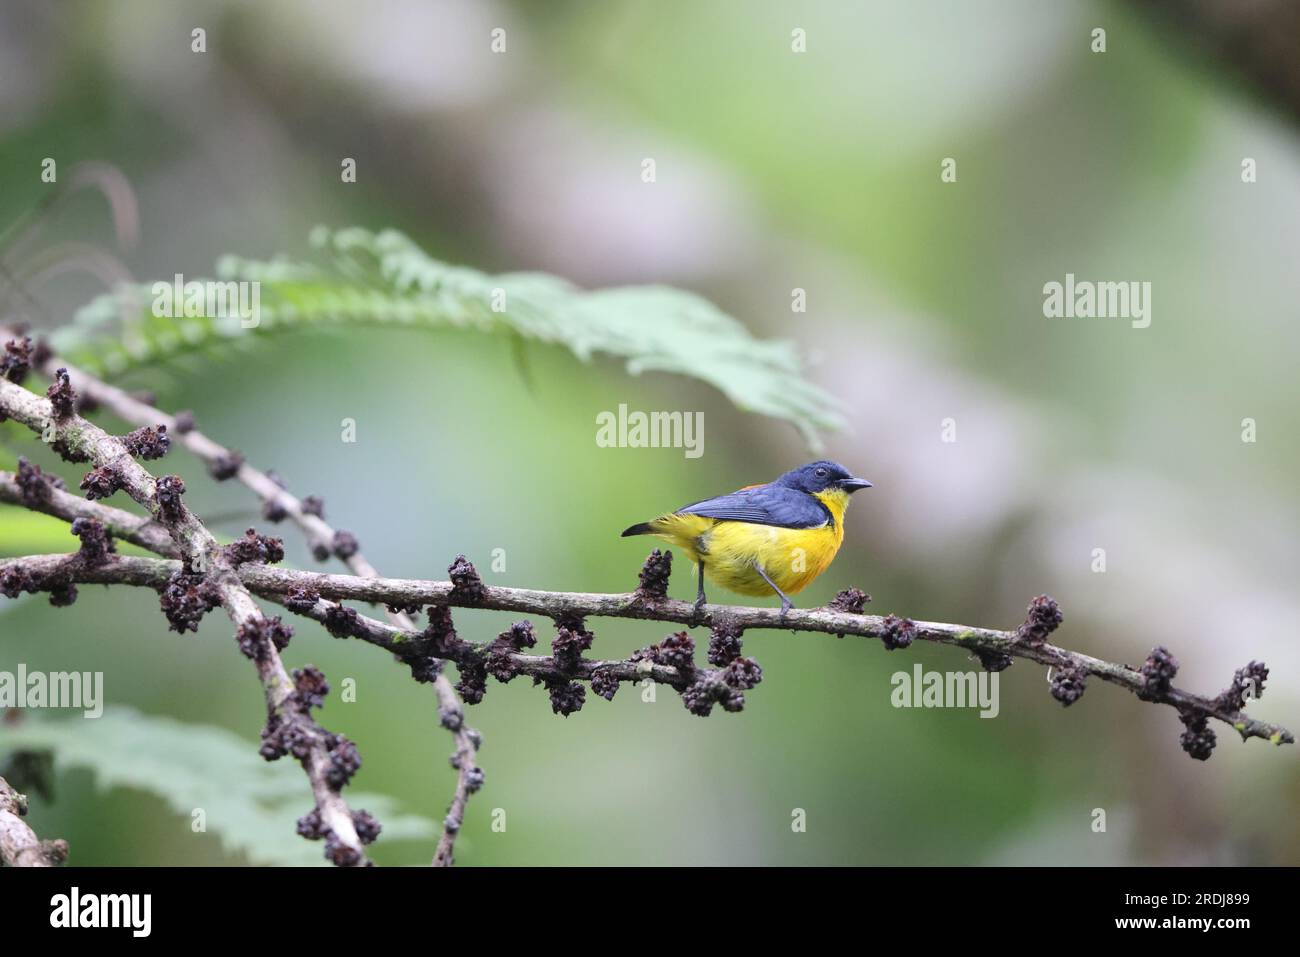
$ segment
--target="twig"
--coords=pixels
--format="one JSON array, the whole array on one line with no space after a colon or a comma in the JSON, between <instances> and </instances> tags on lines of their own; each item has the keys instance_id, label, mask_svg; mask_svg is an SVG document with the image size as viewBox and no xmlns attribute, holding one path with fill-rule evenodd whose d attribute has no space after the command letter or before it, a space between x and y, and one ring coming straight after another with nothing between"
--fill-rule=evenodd
<instances>
[{"instance_id":1,"label":"twig","mask_svg":"<svg viewBox=\"0 0 1300 957\"><path fill-rule=\"evenodd\" d=\"M379 577L350 534L336 529L268 474L251 466L236 453L216 443L193 426L192 419L182 422L123 390L103 382L51 355L35 364L39 371L52 378L61 367L66 369L74 389L133 425L144 427L160 424L167 426L170 435L214 471L233 468L232 476L258 496L275 522L288 517L303 534L318 560L326 560L332 552L358 576ZM454 846L468 799L484 782L484 775L475 758L482 739L478 732L464 723L464 706L451 684L441 673L434 673L432 682L442 725L452 733L455 749L451 760L458 771L457 782L432 863L436 866L452 865ZM415 623L404 611L388 609L386 615L398 629L415 630ZM0 326L0 338L13 335L13 331Z\"/></svg>"},{"instance_id":2,"label":"twig","mask_svg":"<svg viewBox=\"0 0 1300 957\"><path fill-rule=\"evenodd\" d=\"M76 399L65 374L56 374L49 398L42 398L0 377L0 412L34 430L70 461L90 461L96 467L82 483L102 496L120 488L164 526L185 563L188 577L200 579L190 587L203 589L223 606L238 628L242 644L247 636L257 652L252 656L264 689L268 712L267 740L262 753L293 751L307 773L316 802L317 824L310 835L327 837L327 854L337 864L358 865L367 862L352 813L338 791L356 765L355 749L340 736L328 734L312 717L297 682L288 675L272 640L273 622L269 623L235 572L230 556L182 502L183 483L173 475L158 480L135 461L123 440L108 434L72 411Z\"/></svg>"},{"instance_id":3,"label":"twig","mask_svg":"<svg viewBox=\"0 0 1300 957\"><path fill-rule=\"evenodd\" d=\"M0 469L0 501L20 506L71 522L83 518L99 521L113 538L126 541L165 557L179 558L181 554L164 524L97 501L90 501L46 482L39 494L26 494L16 474Z\"/></svg>"},{"instance_id":4,"label":"twig","mask_svg":"<svg viewBox=\"0 0 1300 957\"><path fill-rule=\"evenodd\" d=\"M1216 719L1232 725L1244 739L1256 737L1278 744L1294 742L1293 734L1285 728L1253 719L1220 696L1212 699L1161 683L1142 671L1035 640L1035 614L1015 632L861 614L829 608L795 609L782 616L779 609L706 605L697 617L694 604L635 592L623 594L571 593L484 586L478 596L466 596L454 582L368 578L305 572L244 563L236 571L250 591L329 624L330 599L513 611L572 622L588 617L607 617L707 625L738 637L745 630L774 629L876 638L899 648L899 636L964 648L992 668L1004 667L1000 658L1024 658L1071 676L1080 684L1089 674L1126 688L1146 700L1171 705L1182 714ZM549 683L593 679L602 671L616 681L653 680L684 691L700 679L714 681L718 676L703 669L684 670L657 662L654 655L617 662L556 655L548 657L522 655L497 646L514 672ZM494 650L491 646L439 641L439 635L394 628L354 613L346 616L351 634L405 658L433 655L480 667ZM157 559L120 557L100 566L77 570L78 581L154 586L175 571L175 563ZM0 563L0 574L8 565L19 564L45 574L55 574L69 556L32 556Z\"/></svg>"},{"instance_id":5,"label":"twig","mask_svg":"<svg viewBox=\"0 0 1300 957\"><path fill-rule=\"evenodd\" d=\"M122 585L155 589L165 585L183 566L179 561L130 556L112 556L97 564L85 565L76 554L47 554L0 560L0 573L20 567L37 588L69 580L81 584ZM251 592L334 629L338 624L332 613L340 606L321 597L342 598L353 592L352 583L372 583L382 586L399 584L392 580L326 575L246 564L236 570ZM546 681L590 680L597 672L604 671L612 678L626 683L648 679L681 690L692 682L692 674L701 670L655 664L651 659L599 660L530 655L501 650L501 665L509 665L515 674ZM406 662L431 656L469 666L480 665L491 652L491 643L449 642L425 631L404 630L358 613L347 617L349 632L339 637L355 637L392 653ZM566 618L564 609L586 606L585 598L618 599L630 596L527 592L530 596L543 595L554 600L554 616ZM451 593L451 582L402 582L405 595L428 594ZM492 607L525 611L535 607L534 601L505 597ZM0 499L8 499L4 473L0 473ZM493 589L501 593L525 593L518 589ZM309 593L311 601L302 601L295 593ZM325 592L316 592L315 584L322 584ZM612 611L592 613L615 615ZM458 604L454 600L437 604Z\"/></svg>"},{"instance_id":6,"label":"twig","mask_svg":"<svg viewBox=\"0 0 1300 957\"><path fill-rule=\"evenodd\" d=\"M27 798L15 790L4 778L0 777L0 864L12 867L49 867L60 866L66 861L68 854L68 843L61 839L42 841L22 818L27 814Z\"/></svg>"}]
</instances>

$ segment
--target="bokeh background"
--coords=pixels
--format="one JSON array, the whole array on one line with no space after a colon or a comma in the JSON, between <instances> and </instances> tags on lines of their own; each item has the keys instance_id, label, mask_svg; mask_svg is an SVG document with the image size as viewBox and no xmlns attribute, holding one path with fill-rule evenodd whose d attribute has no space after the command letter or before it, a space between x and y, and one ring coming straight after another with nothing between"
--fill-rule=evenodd
<instances>
[{"instance_id":1,"label":"bokeh background","mask_svg":"<svg viewBox=\"0 0 1300 957\"><path fill-rule=\"evenodd\" d=\"M122 247L102 195L80 192L5 262L71 264L29 273L28 289L50 316L68 316L125 271L138 280L209 274L220 255L301 254L312 225L398 227L440 258L492 271L545 269L587 286L663 282L702 293L762 337L793 340L812 380L839 399L850 427L826 437L828 453L877 484L855 498L840 559L801 599L819 604L850 584L870 591L875 612L1011 628L1041 591L1063 603L1062 645L1133 665L1164 643L1183 661L1179 685L1212 694L1252 657L1273 669L1256 717L1300 725L1296 388L1300 150L1295 111L1236 74L1186 21L1147 17L1125 3L502 2L6 2L0 11L0 229L41 201L40 159L113 163L139 197L139 243ZM492 686L469 720L483 731L487 784L471 803L458 849L459 864L1300 864L1300 773L1294 749L1239 743L1226 727L1206 764L1181 752L1177 715L1097 682L1067 711L1050 698L1044 672L1021 662L1001 676L1001 715L890 707L895 670L975 668L954 649L751 632L744 645L766 674L743 713L694 718L666 688L649 704L631 687L564 720L524 681ZM464 551L492 583L567 590L627 591L650 543L617 537L624 526L685 502L766 479L813 456L790 425L736 409L706 384L533 345L522 377L506 340L473 332L335 327L268 337L234 359L213 355L133 369L117 381L196 413L205 431L325 502L386 575L437 578ZM186 638L168 633L149 593L84 588L76 606L54 613L40 596L0 603L0 668L103 670L109 702L235 732L255 751L264 713L259 688L219 614ZM381 652L302 622L285 661L357 680L357 703L327 702L321 720L357 741L366 762L355 785L438 821L454 783L430 693ZM54 801L32 799L37 832L69 839L74 864L244 863L151 794L60 774ZM1041 287L1067 274L1153 283L1153 323L1044 319ZM703 411L706 453L596 447L595 415L618 407ZM167 463L187 479L189 505L234 535L255 515L242 488L215 484L179 449ZM651 623L596 621L596 655L621 657L671 630ZM6 507L0 514L0 553L46 550L57 529ZM75 481L78 475L10 425L0 466L23 454ZM379 841L380 864L427 863L432 841ZM461 634L486 641L510 616L459 612ZM317 567L287 526L289 564ZM688 566L679 561L672 593L693 595ZM343 156L357 158L358 182L339 182ZM208 30L208 53L190 52L193 27ZM507 53L490 53L492 28L507 29ZM957 159L957 183L939 181L942 158ZM341 419L357 420L357 443L340 442ZM656 158L657 183L640 181L642 158ZM1092 28L1107 29L1107 52L1090 51ZM807 289L807 313L791 313L794 287ZM1242 183L1242 158L1256 159L1258 182ZM792 29L806 30L807 53L791 52ZM1245 417L1257 420L1258 442L1241 441ZM492 549L505 549L506 572L490 572ZM791 831L793 809L806 810L807 832ZM940 441L945 418L956 420L957 442ZM6 316L23 309L5 289Z\"/></svg>"}]
</instances>

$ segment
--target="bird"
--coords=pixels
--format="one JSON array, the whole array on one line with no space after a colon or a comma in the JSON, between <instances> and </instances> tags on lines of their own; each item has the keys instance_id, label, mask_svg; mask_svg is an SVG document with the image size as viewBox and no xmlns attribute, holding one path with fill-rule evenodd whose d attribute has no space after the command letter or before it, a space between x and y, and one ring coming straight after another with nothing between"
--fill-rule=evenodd
<instances>
[{"instance_id":1,"label":"bird","mask_svg":"<svg viewBox=\"0 0 1300 957\"><path fill-rule=\"evenodd\" d=\"M855 476L840 463L821 459L789 471L769 483L744 487L731 493L697 502L651 520L633 525L622 531L622 537L651 534L683 549L698 570L697 616L705 604L705 577L732 592L752 596L779 596L782 618L795 606L789 596L800 592L830 566L844 538L843 520L852 492L873 486L871 482Z\"/></svg>"}]
</instances>

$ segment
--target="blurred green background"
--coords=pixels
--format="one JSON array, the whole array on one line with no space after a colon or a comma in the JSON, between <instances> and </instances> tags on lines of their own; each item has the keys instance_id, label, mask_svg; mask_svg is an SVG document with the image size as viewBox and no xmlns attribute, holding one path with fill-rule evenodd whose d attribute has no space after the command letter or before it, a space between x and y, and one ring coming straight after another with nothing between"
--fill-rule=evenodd
<instances>
[{"instance_id":1,"label":"blurred green background","mask_svg":"<svg viewBox=\"0 0 1300 957\"><path fill-rule=\"evenodd\" d=\"M1252 657L1273 669L1257 718L1300 724L1296 391L1300 148L1295 125L1124 4L1007 2L834 3L722 2L140 3L6 3L0 18L0 228L41 200L40 161L114 163L139 196L140 243L120 249L103 196L82 191L5 261L16 269L47 254L68 268L29 274L28 288L49 315L66 318L123 270L139 280L210 274L219 255L301 254L313 224L402 228L435 256L489 270L545 269L587 286L663 282L702 293L764 338L790 338L809 362L808 377L841 400L852 427L827 437L827 453L877 484L854 499L842 555L800 602L818 605L849 584L871 592L874 612L1012 628L1041 591L1063 604L1062 645L1133 665L1164 643L1184 662L1178 684L1212 694ZM667 688L648 703L630 686L566 719L552 715L543 689L494 683L468 719L483 732L486 787L472 800L456 854L459 864L1300 864L1300 773L1294 751L1228 737L1204 765L1181 753L1177 715L1096 681L1068 712L1050 699L1044 673L1022 662L1002 675L1000 715L890 707L895 670L976 668L950 647L884 652L877 642L757 631L744 639L766 676L741 714L693 718ZM531 382L519 375L507 340L470 332L319 328L265 338L233 359L213 355L132 370L119 384L156 391L162 408L193 408L204 431L325 502L385 575L436 578L463 551L491 583L591 592L630 590L649 541L619 539L622 527L685 502L767 479L813 456L791 426L738 410L702 383L528 345ZM237 732L254 752L264 713L260 689L218 614L186 638L167 632L152 594L84 587L75 607L53 613L40 596L0 603L0 668L103 670L109 702ZM406 811L441 819L454 782L431 694L381 652L301 622L285 663L357 680L357 702L327 701L321 721L356 740L366 762L353 787L394 797ZM88 773L72 772L30 814L39 834L69 840L72 864L243 863L147 793L96 790ZM1065 277L1152 282L1153 323L1044 319L1041 287ZM596 447L595 416L618 407L703 411L706 453ZM180 449L166 463L188 481L190 506L227 536L250 524L248 493L213 481ZM63 529L6 507L0 513L0 555L72 547ZM651 623L592 621L599 657L622 657L671 630ZM80 474L7 425L2 467L23 453L75 483ZM428 863L433 842L380 842L381 864ZM458 612L463 637L490 640L511 616ZM287 525L288 565L317 567ZM672 593L695 593L680 555ZM357 183L339 182L342 157L357 159ZM957 183L939 181L942 158L957 159ZM1107 29L1107 52L1090 52L1092 28ZM1257 160L1258 183L1242 183L1242 158ZM190 30L202 26L209 50L191 53ZM1258 442L1240 441L1244 417L1258 421ZM807 290L808 312L791 313L793 288ZM357 443L340 442L342 419L356 419ZM642 158L656 159L657 182L640 181ZM489 51L494 27L506 29L507 52ZM806 30L807 53L791 52L792 29ZM490 572L494 548L505 549L506 571Z\"/></svg>"}]
</instances>

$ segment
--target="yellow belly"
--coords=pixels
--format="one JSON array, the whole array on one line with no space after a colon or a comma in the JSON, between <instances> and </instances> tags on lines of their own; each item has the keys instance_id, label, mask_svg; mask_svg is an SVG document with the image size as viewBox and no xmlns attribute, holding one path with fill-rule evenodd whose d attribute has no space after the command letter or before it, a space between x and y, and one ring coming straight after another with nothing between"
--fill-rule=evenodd
<instances>
[{"instance_id":1,"label":"yellow belly","mask_svg":"<svg viewBox=\"0 0 1300 957\"><path fill-rule=\"evenodd\" d=\"M681 548L694 564L703 560L706 578L729 590L744 595L761 596L774 594L757 570L760 566L785 594L798 594L831 564L842 542L843 532L841 522L810 529L791 529L683 514L671 514L652 522L653 534Z\"/></svg>"}]
</instances>

